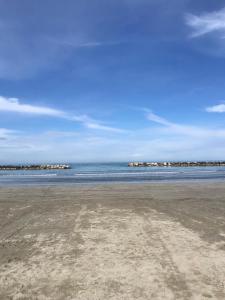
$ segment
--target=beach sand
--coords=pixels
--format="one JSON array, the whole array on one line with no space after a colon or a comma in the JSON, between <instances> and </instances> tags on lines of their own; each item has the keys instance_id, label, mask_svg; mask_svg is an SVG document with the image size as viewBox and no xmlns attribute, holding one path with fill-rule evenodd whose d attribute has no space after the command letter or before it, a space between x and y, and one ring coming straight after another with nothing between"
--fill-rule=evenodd
<instances>
[{"instance_id":1,"label":"beach sand","mask_svg":"<svg viewBox=\"0 0 225 300\"><path fill-rule=\"evenodd\" d=\"M69 300L123 300L138 299L142 300L159 299L225 299L225 183L201 183L157 184L103 185L72 187L35 187L31 188L11 187L0 189L0 299Z\"/></svg>"}]
</instances>

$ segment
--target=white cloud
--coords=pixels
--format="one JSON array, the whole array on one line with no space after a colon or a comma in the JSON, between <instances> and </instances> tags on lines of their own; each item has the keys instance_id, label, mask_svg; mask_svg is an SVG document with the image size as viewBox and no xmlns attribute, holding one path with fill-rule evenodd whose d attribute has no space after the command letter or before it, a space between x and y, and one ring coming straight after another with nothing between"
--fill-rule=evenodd
<instances>
[{"instance_id":1,"label":"white cloud","mask_svg":"<svg viewBox=\"0 0 225 300\"><path fill-rule=\"evenodd\" d=\"M206 110L208 112L220 113L224 113L225 111L225 104L218 104L220 105L210 106L212 107L207 107Z\"/></svg>"},{"instance_id":2,"label":"white cloud","mask_svg":"<svg viewBox=\"0 0 225 300\"><path fill-rule=\"evenodd\" d=\"M83 40L79 38L78 40L75 35L64 35L62 36L54 36L56 37L49 36L45 37L45 40L54 44L57 45L65 47L71 47L75 49L78 48L94 48L104 46L110 46L117 45L123 43L120 41L94 41L96 40L91 41Z\"/></svg>"},{"instance_id":3,"label":"white cloud","mask_svg":"<svg viewBox=\"0 0 225 300\"><path fill-rule=\"evenodd\" d=\"M92 131L74 132L55 131L51 132L47 131L36 134L27 134L26 132L14 134L12 139L8 139L5 141L0 141L0 152L5 161L24 162L41 162L68 161L72 162L85 161L127 161L136 159L141 160L192 160L223 159L225 146L225 128L216 129L182 124L172 122L150 111L145 110L147 119L159 125L129 132L125 135L116 135L112 136L105 132ZM80 122L91 122L86 115L80 117Z\"/></svg>"},{"instance_id":4,"label":"white cloud","mask_svg":"<svg viewBox=\"0 0 225 300\"><path fill-rule=\"evenodd\" d=\"M0 111L22 113L24 114L37 115L47 116L61 118L71 121L74 121L80 123L87 128L91 129L102 130L111 132L120 133L124 132L126 131L118 128L117 128L104 125L103 123L94 119L93 119L86 115L73 115L64 111L43 106L37 106L28 104L24 104L19 101L19 99L15 98L8 98L1 96L0 97Z\"/></svg>"},{"instance_id":5,"label":"white cloud","mask_svg":"<svg viewBox=\"0 0 225 300\"><path fill-rule=\"evenodd\" d=\"M31 104L23 104L19 102L19 99L15 98L8 98L0 96L0 111L5 111L21 113L27 114L46 115L50 116L63 117L64 115L64 113L62 111L46 107L30 105Z\"/></svg>"},{"instance_id":6,"label":"white cloud","mask_svg":"<svg viewBox=\"0 0 225 300\"><path fill-rule=\"evenodd\" d=\"M2 161L9 162L41 162L67 161L71 162L86 161L127 161L136 159L141 160L202 160L206 160L223 159L225 148L225 128L210 128L172 122L163 117L145 109L146 119L158 125L128 132L123 135L109 135L108 132L91 130L79 132L67 131L49 131L33 134L25 132L12 132L5 129L0 130L0 136L8 137L4 140L0 141L0 150ZM76 120L70 120L82 123L85 126L91 126L93 120L86 115L76 116ZM105 126L99 122L97 126Z\"/></svg>"},{"instance_id":7,"label":"white cloud","mask_svg":"<svg viewBox=\"0 0 225 300\"><path fill-rule=\"evenodd\" d=\"M192 29L193 30L191 36L194 37L192 38L201 36L214 32L218 32L222 33L224 38L225 30L225 8L218 11L208 13L204 13L198 16L197 15L189 14L186 17L186 22Z\"/></svg>"},{"instance_id":8,"label":"white cloud","mask_svg":"<svg viewBox=\"0 0 225 300\"><path fill-rule=\"evenodd\" d=\"M91 118L86 115L82 115L80 116L76 116L68 117L69 119L77 121L81 123L86 127L91 129L95 129L107 131L116 132L126 132L125 130L118 128L107 126L103 124L102 123L102 122L95 120Z\"/></svg>"},{"instance_id":9,"label":"white cloud","mask_svg":"<svg viewBox=\"0 0 225 300\"><path fill-rule=\"evenodd\" d=\"M4 162L53 162L57 161L74 162L90 162L96 161L100 162L107 161L127 161L136 159L141 160L175 160L218 159L223 159L225 144L225 139L206 135L202 136L186 135L176 132L159 130L151 128L151 130L135 131L131 134L111 137L111 136L87 132L75 135L71 138L70 134L66 137L62 135L49 136L49 133L41 133L33 135L28 135L25 133L12 140L7 141L3 141L3 147L0 146L0 152Z\"/></svg>"},{"instance_id":10,"label":"white cloud","mask_svg":"<svg viewBox=\"0 0 225 300\"><path fill-rule=\"evenodd\" d=\"M117 133L115 132L119 133L126 132L125 130L121 129L108 126L102 125L95 122L97 121L94 121L90 122L84 123L87 128L101 130L114 132Z\"/></svg>"},{"instance_id":11,"label":"white cloud","mask_svg":"<svg viewBox=\"0 0 225 300\"><path fill-rule=\"evenodd\" d=\"M12 136L12 135L15 131L4 128L0 128L0 140L5 140Z\"/></svg>"},{"instance_id":12,"label":"white cloud","mask_svg":"<svg viewBox=\"0 0 225 300\"><path fill-rule=\"evenodd\" d=\"M174 125L174 124L163 118L157 115L150 111L147 114L147 119L149 120L163 125L170 126Z\"/></svg>"},{"instance_id":13,"label":"white cloud","mask_svg":"<svg viewBox=\"0 0 225 300\"><path fill-rule=\"evenodd\" d=\"M179 135L188 136L196 138L208 138L212 137L219 138L225 138L225 130L224 128L218 129L205 128L203 127L191 125L181 124L176 123L168 121L168 120L161 117L151 112L147 114L147 119L156 123L160 124L164 126L162 130L161 128L161 133L169 134L173 136Z\"/></svg>"}]
</instances>

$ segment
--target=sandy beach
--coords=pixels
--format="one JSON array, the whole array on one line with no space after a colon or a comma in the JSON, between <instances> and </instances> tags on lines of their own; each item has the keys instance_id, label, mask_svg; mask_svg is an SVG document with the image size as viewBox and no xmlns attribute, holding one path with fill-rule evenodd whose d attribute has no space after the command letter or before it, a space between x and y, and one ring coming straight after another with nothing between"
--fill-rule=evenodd
<instances>
[{"instance_id":1,"label":"sandy beach","mask_svg":"<svg viewBox=\"0 0 225 300\"><path fill-rule=\"evenodd\" d=\"M225 299L225 183L200 183L105 185L66 187L9 187L0 189L0 300L26 300L46 300L50 299L59 300L125 300L137 299L141 300L158 299Z\"/></svg>"}]
</instances>

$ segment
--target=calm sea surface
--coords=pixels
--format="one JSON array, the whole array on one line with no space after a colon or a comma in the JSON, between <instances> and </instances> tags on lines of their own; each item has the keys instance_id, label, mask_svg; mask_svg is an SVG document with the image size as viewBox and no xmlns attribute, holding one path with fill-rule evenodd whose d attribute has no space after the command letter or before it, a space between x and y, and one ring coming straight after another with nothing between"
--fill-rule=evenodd
<instances>
[{"instance_id":1,"label":"calm sea surface","mask_svg":"<svg viewBox=\"0 0 225 300\"><path fill-rule=\"evenodd\" d=\"M176 181L197 180L225 180L225 167L166 167L128 167L126 163L79 163L71 164L72 169L68 170L45 170L39 171L35 170L31 171L0 171L0 186L13 185L42 185L69 184L73 185L75 184L108 183L121 183L144 182Z\"/></svg>"}]
</instances>

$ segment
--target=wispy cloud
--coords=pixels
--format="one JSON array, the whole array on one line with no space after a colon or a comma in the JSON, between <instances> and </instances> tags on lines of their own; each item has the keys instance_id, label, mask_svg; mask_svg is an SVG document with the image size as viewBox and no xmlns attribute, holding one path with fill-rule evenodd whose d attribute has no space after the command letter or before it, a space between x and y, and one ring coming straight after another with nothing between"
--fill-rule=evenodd
<instances>
[{"instance_id":1,"label":"wispy cloud","mask_svg":"<svg viewBox=\"0 0 225 300\"><path fill-rule=\"evenodd\" d=\"M0 140L6 140L11 137L14 133L15 131L4 128L0 128Z\"/></svg>"},{"instance_id":2,"label":"wispy cloud","mask_svg":"<svg viewBox=\"0 0 225 300\"><path fill-rule=\"evenodd\" d=\"M109 135L108 132L88 131L81 132L65 131L50 131L35 133L20 132L11 134L11 137L4 141L0 141L1 157L3 157L3 161L19 161L23 162L34 161L68 161L126 161L135 159L146 160L171 160L175 159L179 160L214 159L223 159L225 146L225 128L218 129L206 127L194 126L187 124L183 124L171 121L149 110L144 109L145 115L148 121L158 124L158 126L150 126L138 130L134 130L128 134L122 135ZM91 122L83 116L85 122Z\"/></svg>"},{"instance_id":3,"label":"wispy cloud","mask_svg":"<svg viewBox=\"0 0 225 300\"><path fill-rule=\"evenodd\" d=\"M175 124L170 122L164 118L161 117L157 115L151 111L148 111L147 114L147 119L156 123L167 126L174 126Z\"/></svg>"},{"instance_id":4,"label":"wispy cloud","mask_svg":"<svg viewBox=\"0 0 225 300\"><path fill-rule=\"evenodd\" d=\"M105 46L109 47L119 43L104 36L100 37L96 37L96 24L92 22L92 18L85 16L82 19L79 14L80 1L69 1L71 9L67 10L61 9L61 11L51 5L40 5L37 11L33 5L29 6L30 11L34 17L33 21L23 15L25 10L26 4L24 4L24 9L22 9L22 4L15 18L11 16L11 11L7 3L0 2L0 41L0 79L8 79L19 80L33 77L42 72L50 70L55 70L62 66L67 61L71 59L79 61L79 56L76 56L75 50L99 48ZM36 21L40 26L32 31L32 24ZM54 13L47 13L48 9L53 9ZM42 19L41 25L40 23L40 15ZM87 19L89 25L86 27ZM43 13L39 14L43 9ZM69 13L73 10L73 14Z\"/></svg>"},{"instance_id":5,"label":"wispy cloud","mask_svg":"<svg viewBox=\"0 0 225 300\"><path fill-rule=\"evenodd\" d=\"M92 129L93 129L108 131L120 133L125 132L127 131L119 128L117 128L104 125L101 121L93 119L86 115L72 116L68 115L65 117L70 120L76 121L81 123L86 127Z\"/></svg>"},{"instance_id":6,"label":"wispy cloud","mask_svg":"<svg viewBox=\"0 0 225 300\"><path fill-rule=\"evenodd\" d=\"M66 35L62 36L55 36L57 37L49 36L45 37L45 39L46 41L56 45L64 47L81 48L93 48L100 47L117 45L122 43L122 41L112 41L104 40L99 41L93 40L84 40L76 38L74 35Z\"/></svg>"},{"instance_id":7,"label":"wispy cloud","mask_svg":"<svg viewBox=\"0 0 225 300\"><path fill-rule=\"evenodd\" d=\"M90 129L101 130L120 133L124 132L124 130L117 128L108 126L103 123L103 122L93 119L86 115L74 115L64 111L43 106L36 106L34 105L21 103L18 98L8 98L1 96L0 97L0 111L18 113L32 115L46 116L67 119L65 120L74 121L80 123L84 126Z\"/></svg>"},{"instance_id":8,"label":"wispy cloud","mask_svg":"<svg viewBox=\"0 0 225 300\"><path fill-rule=\"evenodd\" d=\"M0 111L5 111L21 113L27 114L44 115L50 116L63 117L64 115L64 113L62 111L54 109L48 107L29 105L31 104L24 104L20 103L19 99L15 98L8 98L0 96Z\"/></svg>"},{"instance_id":9,"label":"wispy cloud","mask_svg":"<svg viewBox=\"0 0 225 300\"><path fill-rule=\"evenodd\" d=\"M221 10L208 13L204 13L198 16L193 14L187 14L186 17L186 24L192 28L192 32L191 37L196 38L194 37L199 37L214 32L221 33L221 37L225 38L224 37L225 33L225 8L221 9Z\"/></svg>"},{"instance_id":10,"label":"wispy cloud","mask_svg":"<svg viewBox=\"0 0 225 300\"><path fill-rule=\"evenodd\" d=\"M208 112L213 113L224 113L225 111L225 104L219 104L217 105L211 106L206 108L205 110Z\"/></svg>"},{"instance_id":11,"label":"wispy cloud","mask_svg":"<svg viewBox=\"0 0 225 300\"><path fill-rule=\"evenodd\" d=\"M181 135L195 137L203 138L206 137L213 137L224 138L225 136L225 130L224 128L218 129L214 129L197 126L191 125L182 124L171 122L157 115L152 112L146 114L147 118L147 119L153 122L160 124L164 126L163 132L169 134L176 136L174 135Z\"/></svg>"}]
</instances>

